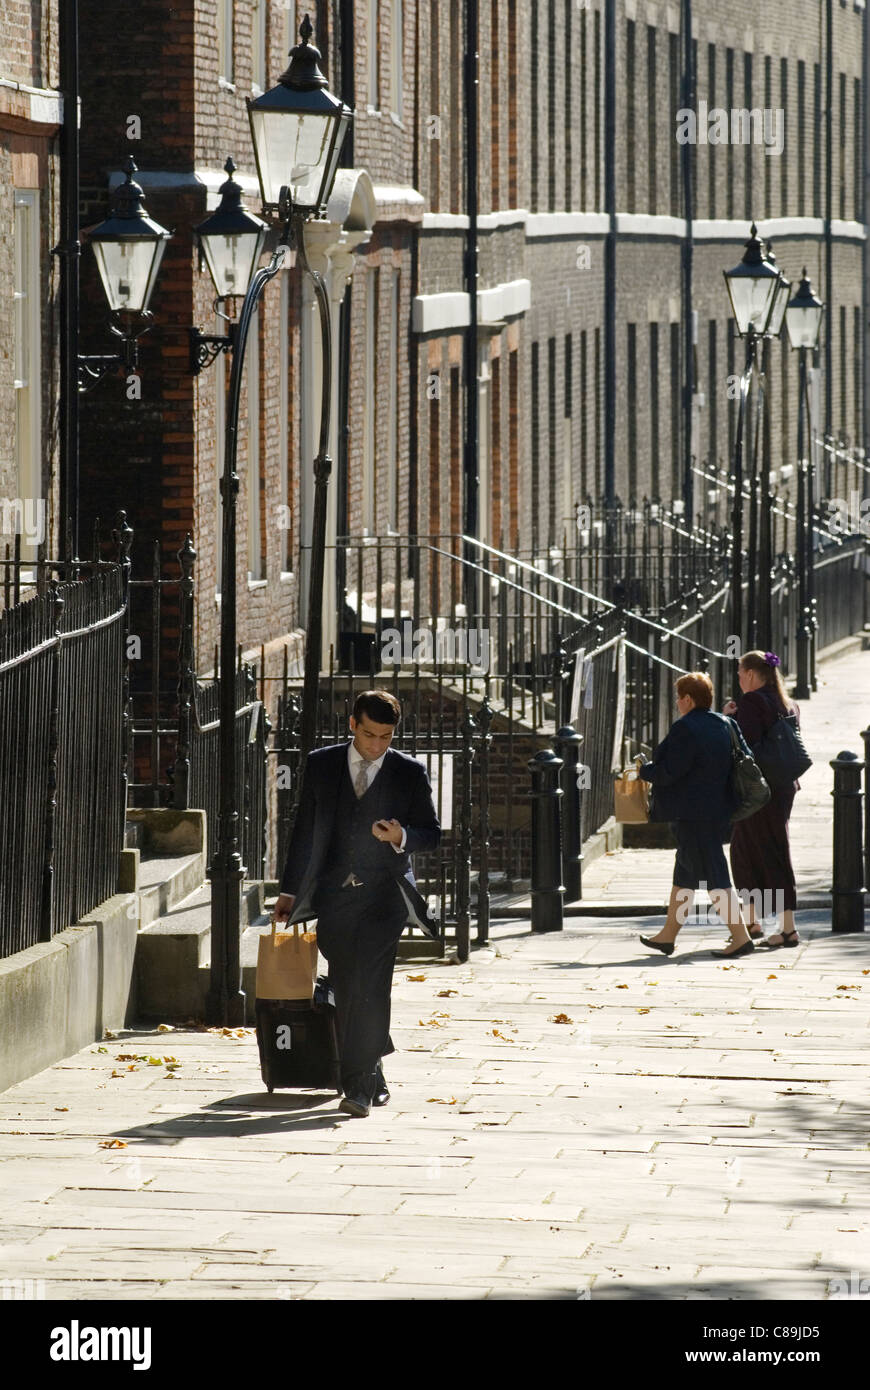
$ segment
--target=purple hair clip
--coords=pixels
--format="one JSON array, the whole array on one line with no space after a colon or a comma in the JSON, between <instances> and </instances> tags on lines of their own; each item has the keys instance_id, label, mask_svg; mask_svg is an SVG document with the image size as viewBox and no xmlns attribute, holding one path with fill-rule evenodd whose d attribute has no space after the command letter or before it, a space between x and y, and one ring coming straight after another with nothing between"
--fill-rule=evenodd
<instances>
[{"instance_id":1,"label":"purple hair clip","mask_svg":"<svg viewBox=\"0 0 870 1390\"><path fill-rule=\"evenodd\" d=\"M765 652L764 655L765 662L772 667L780 667L780 658L774 652Z\"/></svg>"}]
</instances>

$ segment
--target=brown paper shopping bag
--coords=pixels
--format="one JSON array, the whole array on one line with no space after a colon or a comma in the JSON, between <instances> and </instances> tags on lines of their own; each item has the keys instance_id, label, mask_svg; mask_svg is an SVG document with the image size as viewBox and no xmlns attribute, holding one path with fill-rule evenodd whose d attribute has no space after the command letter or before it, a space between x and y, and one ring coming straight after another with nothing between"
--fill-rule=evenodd
<instances>
[{"instance_id":1,"label":"brown paper shopping bag","mask_svg":"<svg viewBox=\"0 0 870 1390\"><path fill-rule=\"evenodd\" d=\"M642 761L638 759L635 768L624 770L622 774L614 780L614 815L617 823L644 823L649 821L649 785L638 777L638 770Z\"/></svg>"},{"instance_id":2,"label":"brown paper shopping bag","mask_svg":"<svg viewBox=\"0 0 870 1390\"><path fill-rule=\"evenodd\" d=\"M263 999L297 1000L312 998L317 970L318 951L316 933L312 931L301 931L298 923L289 931L276 931L276 924L273 917L270 935L261 936L259 943L256 982L256 998Z\"/></svg>"}]
</instances>

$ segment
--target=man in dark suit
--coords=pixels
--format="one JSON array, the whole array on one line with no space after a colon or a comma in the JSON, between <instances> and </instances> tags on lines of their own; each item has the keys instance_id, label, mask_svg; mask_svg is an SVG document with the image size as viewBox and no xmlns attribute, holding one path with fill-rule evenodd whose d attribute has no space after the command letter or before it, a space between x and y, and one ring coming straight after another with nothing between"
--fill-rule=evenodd
<instances>
[{"instance_id":1,"label":"man in dark suit","mask_svg":"<svg viewBox=\"0 0 870 1390\"><path fill-rule=\"evenodd\" d=\"M275 909L276 922L297 921L316 916L318 947L329 963L329 981L334 993L344 1095L339 1108L352 1116L368 1116L372 1104L384 1105L390 1099L381 1065L382 1058L395 1050L389 1034L391 983L398 941L408 921L434 936L425 901L416 888L410 857L414 851L436 849L441 834L426 770L416 759L389 747L401 715L399 703L388 691L372 690L357 696L350 724L353 740L315 750L307 757L300 802Z\"/></svg>"}]
</instances>

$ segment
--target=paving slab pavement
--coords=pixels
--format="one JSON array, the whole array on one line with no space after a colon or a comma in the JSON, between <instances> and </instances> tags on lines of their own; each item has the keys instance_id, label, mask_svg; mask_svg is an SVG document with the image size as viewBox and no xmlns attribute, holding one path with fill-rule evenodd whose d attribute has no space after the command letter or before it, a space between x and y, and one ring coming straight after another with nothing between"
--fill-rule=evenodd
<instances>
[{"instance_id":1,"label":"paving slab pavement","mask_svg":"<svg viewBox=\"0 0 870 1390\"><path fill-rule=\"evenodd\" d=\"M651 958L636 938L652 924L644 919L572 919L562 933L532 935L527 922L494 923L491 944L462 965L441 960L399 967L394 988L395 1055L387 1066L392 1102L363 1121L341 1116L331 1093L264 1091L252 1030L135 1029L91 1046L0 1095L0 1262L3 1278L43 1279L47 1299L188 1300L827 1299L831 1278L870 1274L870 1122L865 1069L870 1026L870 936L832 937L825 912L801 914L802 947L723 964L705 954L723 935L714 925L686 926L674 958Z\"/></svg>"}]
</instances>

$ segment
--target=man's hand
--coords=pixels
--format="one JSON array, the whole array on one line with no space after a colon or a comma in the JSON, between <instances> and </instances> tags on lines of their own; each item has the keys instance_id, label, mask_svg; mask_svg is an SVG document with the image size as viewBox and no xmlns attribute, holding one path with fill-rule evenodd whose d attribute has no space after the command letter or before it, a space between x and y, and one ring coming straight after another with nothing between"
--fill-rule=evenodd
<instances>
[{"instance_id":1,"label":"man's hand","mask_svg":"<svg viewBox=\"0 0 870 1390\"><path fill-rule=\"evenodd\" d=\"M295 901L295 896L284 893L279 893L273 913L276 923L279 924L287 921L293 909Z\"/></svg>"},{"instance_id":2,"label":"man's hand","mask_svg":"<svg viewBox=\"0 0 870 1390\"><path fill-rule=\"evenodd\" d=\"M734 715L737 710L737 703L732 699L725 704L722 711L724 715L729 716Z\"/></svg>"},{"instance_id":3,"label":"man's hand","mask_svg":"<svg viewBox=\"0 0 870 1390\"><path fill-rule=\"evenodd\" d=\"M372 832L375 838L383 842L388 842L398 847L401 843L403 831L401 824L394 818L389 820L380 820L373 823Z\"/></svg>"}]
</instances>

